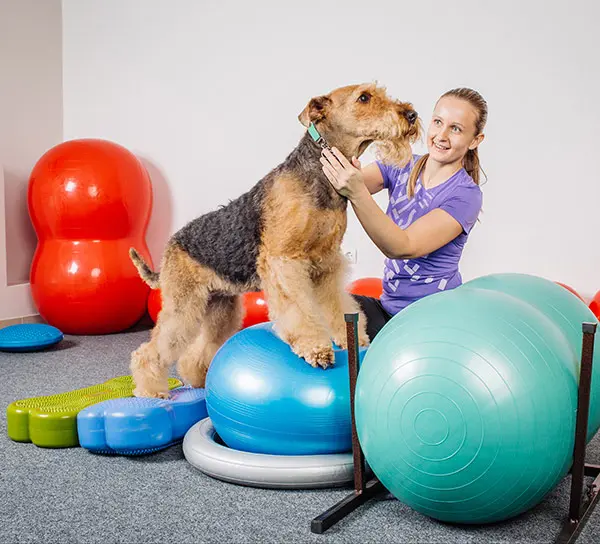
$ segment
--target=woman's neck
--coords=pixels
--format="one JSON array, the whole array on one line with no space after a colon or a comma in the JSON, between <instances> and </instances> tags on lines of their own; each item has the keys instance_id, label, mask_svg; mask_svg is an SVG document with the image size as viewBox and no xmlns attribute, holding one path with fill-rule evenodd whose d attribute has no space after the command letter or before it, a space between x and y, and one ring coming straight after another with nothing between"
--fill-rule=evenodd
<instances>
[{"instance_id":1,"label":"woman's neck","mask_svg":"<svg viewBox=\"0 0 600 544\"><path fill-rule=\"evenodd\" d=\"M456 161L452 163L444 164L434 160L429 156L424 167L422 174L422 184L425 189L429 189L438 186L446 181L463 167L462 160Z\"/></svg>"}]
</instances>

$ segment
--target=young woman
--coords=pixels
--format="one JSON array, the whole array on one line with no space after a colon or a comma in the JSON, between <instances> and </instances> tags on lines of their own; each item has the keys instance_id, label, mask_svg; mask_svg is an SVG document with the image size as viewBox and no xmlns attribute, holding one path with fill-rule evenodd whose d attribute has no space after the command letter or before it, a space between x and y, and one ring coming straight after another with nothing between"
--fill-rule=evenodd
<instances>
[{"instance_id":1,"label":"young woman","mask_svg":"<svg viewBox=\"0 0 600 544\"><path fill-rule=\"evenodd\" d=\"M478 217L482 204L482 193L480 188L478 147L484 138L483 130L487 120L487 104L480 94L469 88L458 88L446 92L436 103L426 138L428 153L422 156L414 155L412 160L403 168L394 167L377 161L362 169L359 161L353 156L350 163L335 147L331 152L324 150L321 159L324 173L337 191L348 198L359 221L370 238L385 255L383 278L383 293L380 300L371 297L355 296L367 317L367 331L371 340L391 317L415 301L425 296L459 286L463 282L459 270L459 262L470 232ZM387 212L383 212L371 195L386 188L390 198Z\"/></svg>"}]
</instances>

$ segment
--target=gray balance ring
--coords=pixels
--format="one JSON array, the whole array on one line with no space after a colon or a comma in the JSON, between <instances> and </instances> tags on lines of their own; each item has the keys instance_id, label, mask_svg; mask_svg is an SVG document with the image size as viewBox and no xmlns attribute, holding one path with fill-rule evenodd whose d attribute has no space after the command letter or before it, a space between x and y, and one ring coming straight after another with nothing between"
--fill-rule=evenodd
<instances>
[{"instance_id":1,"label":"gray balance ring","mask_svg":"<svg viewBox=\"0 0 600 544\"><path fill-rule=\"evenodd\" d=\"M320 455L273 455L245 452L228 448L215 441L216 432L210 418L205 418L192 426L185 435L183 442L183 453L188 462L196 468L211 477L235 484L262 488L299 489L339 487L353 482L353 458L352 453Z\"/></svg>"}]
</instances>

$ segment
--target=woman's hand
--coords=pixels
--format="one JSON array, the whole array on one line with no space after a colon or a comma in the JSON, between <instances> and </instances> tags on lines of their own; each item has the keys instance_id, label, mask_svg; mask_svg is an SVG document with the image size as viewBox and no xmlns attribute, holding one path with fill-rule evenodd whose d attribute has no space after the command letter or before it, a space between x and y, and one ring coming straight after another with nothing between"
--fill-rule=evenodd
<instances>
[{"instance_id":1,"label":"woman's hand","mask_svg":"<svg viewBox=\"0 0 600 544\"><path fill-rule=\"evenodd\" d=\"M323 150L320 160L323 166L323 171L329 181L338 193L352 201L355 198L362 192L366 190L364 179L361 169L361 165L356 157L352 157L352 162L349 162L346 158L337 148L333 147L331 152L326 149Z\"/></svg>"}]
</instances>

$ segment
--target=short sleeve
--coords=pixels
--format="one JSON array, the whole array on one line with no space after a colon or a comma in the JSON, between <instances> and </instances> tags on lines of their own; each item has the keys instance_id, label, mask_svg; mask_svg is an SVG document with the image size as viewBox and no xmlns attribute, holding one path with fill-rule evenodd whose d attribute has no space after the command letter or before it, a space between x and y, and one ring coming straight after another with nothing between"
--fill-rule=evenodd
<instances>
[{"instance_id":1,"label":"short sleeve","mask_svg":"<svg viewBox=\"0 0 600 544\"><path fill-rule=\"evenodd\" d=\"M390 186L390 171L393 167L384 163L380 161L376 161L377 166L378 166L380 171L383 178L383 188L389 190Z\"/></svg>"},{"instance_id":2,"label":"short sleeve","mask_svg":"<svg viewBox=\"0 0 600 544\"><path fill-rule=\"evenodd\" d=\"M413 155L412 159L403 167L394 166L380 161L376 161L383 178L383 188L389 191L390 195L392 193L399 182L402 183L407 181L411 171L416 161L420 157Z\"/></svg>"},{"instance_id":3,"label":"short sleeve","mask_svg":"<svg viewBox=\"0 0 600 544\"><path fill-rule=\"evenodd\" d=\"M459 185L446 200L438 206L448 213L459 222L466 234L470 232L477 220L482 206L483 197L482 192L479 186L471 182L469 185Z\"/></svg>"}]
</instances>

